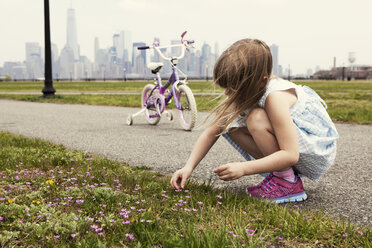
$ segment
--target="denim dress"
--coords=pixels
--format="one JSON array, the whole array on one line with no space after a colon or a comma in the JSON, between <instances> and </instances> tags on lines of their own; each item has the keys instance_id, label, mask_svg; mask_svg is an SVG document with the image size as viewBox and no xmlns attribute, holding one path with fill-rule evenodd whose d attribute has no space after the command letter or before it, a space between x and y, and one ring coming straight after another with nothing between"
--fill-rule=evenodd
<instances>
[{"instance_id":1,"label":"denim dress","mask_svg":"<svg viewBox=\"0 0 372 248\"><path fill-rule=\"evenodd\" d=\"M295 89L297 96L297 102L290 109L290 113L297 132L299 148L299 160L293 169L301 176L305 176L314 181L319 180L324 173L329 169L334 162L336 156L338 133L334 124L330 118L326 110L327 106L317 93L307 86L301 86L280 78L275 78L270 80L266 88L266 91L257 104L257 107L264 108L266 99L269 94L276 91L281 91L291 89ZM246 120L249 110L247 110L231 123L223 136L246 160L255 160L252 156L241 148L232 138L229 131L231 128L242 127L246 127Z\"/></svg>"}]
</instances>

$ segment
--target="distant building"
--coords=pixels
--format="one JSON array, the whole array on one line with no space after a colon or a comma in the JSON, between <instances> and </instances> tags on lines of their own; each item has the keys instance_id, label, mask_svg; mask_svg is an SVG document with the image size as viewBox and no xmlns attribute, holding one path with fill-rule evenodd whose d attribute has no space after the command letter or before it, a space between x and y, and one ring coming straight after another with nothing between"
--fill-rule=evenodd
<instances>
[{"instance_id":1,"label":"distant building","mask_svg":"<svg viewBox=\"0 0 372 248\"><path fill-rule=\"evenodd\" d=\"M128 31L122 30L120 33L118 49L117 51L118 57L122 62L129 61L131 61L131 59L128 55L132 54L132 36L130 31Z\"/></svg>"},{"instance_id":2,"label":"distant building","mask_svg":"<svg viewBox=\"0 0 372 248\"><path fill-rule=\"evenodd\" d=\"M61 79L68 79L72 80L74 75L75 75L74 70L74 61L75 63L74 53L71 47L67 46L66 46L62 49L58 62L58 78Z\"/></svg>"},{"instance_id":3,"label":"distant building","mask_svg":"<svg viewBox=\"0 0 372 248\"><path fill-rule=\"evenodd\" d=\"M25 49L26 53L26 63L25 68L24 70L23 65L20 67L18 67L17 72L10 72L17 74L16 78L13 74L12 78L15 79L23 78L24 79L35 79L41 77L43 77L43 72L44 68L43 67L44 63L42 57L42 50L39 44L35 42L31 42L24 44L26 45Z\"/></svg>"},{"instance_id":4,"label":"distant building","mask_svg":"<svg viewBox=\"0 0 372 248\"><path fill-rule=\"evenodd\" d=\"M77 39L77 32L76 23L75 10L71 8L69 8L67 14L67 37L66 46L70 48L73 52L74 60L77 61L80 59L80 51Z\"/></svg>"},{"instance_id":5,"label":"distant building","mask_svg":"<svg viewBox=\"0 0 372 248\"><path fill-rule=\"evenodd\" d=\"M353 65L353 67L337 67L330 70L320 70L314 73L313 76L314 79L331 80L372 80L372 67L370 66Z\"/></svg>"},{"instance_id":6,"label":"distant building","mask_svg":"<svg viewBox=\"0 0 372 248\"><path fill-rule=\"evenodd\" d=\"M281 76L281 74L279 74L278 59L278 46L274 44L270 46L270 50L272 55L273 65L273 74L277 76Z\"/></svg>"},{"instance_id":7,"label":"distant building","mask_svg":"<svg viewBox=\"0 0 372 248\"><path fill-rule=\"evenodd\" d=\"M147 62L146 59L146 50L138 50L138 47L143 46L147 45L146 44L142 42L135 42L137 43L133 43L132 58L132 65L133 69L132 72L136 74L143 75L146 73L145 69L146 67L145 66Z\"/></svg>"}]
</instances>

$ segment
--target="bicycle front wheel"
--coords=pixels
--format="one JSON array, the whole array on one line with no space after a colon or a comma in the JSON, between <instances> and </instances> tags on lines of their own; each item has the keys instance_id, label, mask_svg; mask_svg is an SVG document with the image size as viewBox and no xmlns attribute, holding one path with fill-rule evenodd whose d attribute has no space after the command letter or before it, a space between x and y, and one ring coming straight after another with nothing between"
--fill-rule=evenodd
<instances>
[{"instance_id":1,"label":"bicycle front wheel","mask_svg":"<svg viewBox=\"0 0 372 248\"><path fill-rule=\"evenodd\" d=\"M156 89L153 91L151 95L150 94L155 85L151 84L148 84L143 88L141 98L141 103L142 107L146 108L145 112L145 116L148 123L152 125L155 125L159 123L161 116L160 118L160 113L158 108L157 100L158 90ZM148 107L147 108L148 104L153 105L153 106Z\"/></svg>"},{"instance_id":2,"label":"bicycle front wheel","mask_svg":"<svg viewBox=\"0 0 372 248\"><path fill-rule=\"evenodd\" d=\"M178 114L181 126L184 128L182 129L189 131L193 129L196 123L197 117L197 108L195 99L193 94L191 90L188 86L184 85L180 85L179 87L179 91L177 95L177 97L180 103L180 107L178 110Z\"/></svg>"}]
</instances>

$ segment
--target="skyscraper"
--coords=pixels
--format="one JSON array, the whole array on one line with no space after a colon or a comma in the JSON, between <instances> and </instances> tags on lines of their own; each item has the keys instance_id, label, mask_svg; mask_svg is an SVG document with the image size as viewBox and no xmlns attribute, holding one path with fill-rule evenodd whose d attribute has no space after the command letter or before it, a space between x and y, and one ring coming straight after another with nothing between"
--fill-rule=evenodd
<instances>
[{"instance_id":1,"label":"skyscraper","mask_svg":"<svg viewBox=\"0 0 372 248\"><path fill-rule=\"evenodd\" d=\"M26 62L31 60L32 55L33 56L37 56L41 57L41 49L40 45L36 42L27 42L26 45Z\"/></svg>"},{"instance_id":2,"label":"skyscraper","mask_svg":"<svg viewBox=\"0 0 372 248\"><path fill-rule=\"evenodd\" d=\"M32 79L36 78L44 76L43 75L43 61L42 57L41 48L38 43L34 42L30 42L26 43L26 66L28 74L27 77Z\"/></svg>"},{"instance_id":3,"label":"skyscraper","mask_svg":"<svg viewBox=\"0 0 372 248\"><path fill-rule=\"evenodd\" d=\"M272 55L273 63L273 74L277 76L282 76L279 74L278 65L278 46L274 44L270 46L270 50Z\"/></svg>"},{"instance_id":4,"label":"skyscraper","mask_svg":"<svg viewBox=\"0 0 372 248\"><path fill-rule=\"evenodd\" d=\"M147 45L145 43L139 42L135 42L137 43L133 43L132 58L132 62L133 72L137 74L143 75L147 72L145 70L146 60L146 50L138 50L137 46L138 47Z\"/></svg>"},{"instance_id":5,"label":"skyscraper","mask_svg":"<svg viewBox=\"0 0 372 248\"><path fill-rule=\"evenodd\" d=\"M94 44L94 62L96 62L97 64L98 60L97 55L99 48L99 41L98 37L95 37Z\"/></svg>"},{"instance_id":6,"label":"skyscraper","mask_svg":"<svg viewBox=\"0 0 372 248\"><path fill-rule=\"evenodd\" d=\"M132 45L131 36L131 32L122 30L120 33L119 39L118 50L117 49L118 58L124 61L130 61L130 54L132 54L132 50L131 45Z\"/></svg>"},{"instance_id":7,"label":"skyscraper","mask_svg":"<svg viewBox=\"0 0 372 248\"><path fill-rule=\"evenodd\" d=\"M77 30L76 25L75 10L71 8L69 8L67 14L67 39L66 46L72 49L74 57L74 60L77 61L79 60L80 56L79 46L77 40Z\"/></svg>"}]
</instances>

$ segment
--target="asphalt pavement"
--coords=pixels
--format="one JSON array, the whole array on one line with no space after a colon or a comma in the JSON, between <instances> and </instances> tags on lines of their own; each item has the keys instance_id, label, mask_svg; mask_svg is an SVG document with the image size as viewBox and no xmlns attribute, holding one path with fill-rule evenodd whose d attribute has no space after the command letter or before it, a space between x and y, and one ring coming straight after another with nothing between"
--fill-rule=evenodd
<instances>
[{"instance_id":1,"label":"asphalt pavement","mask_svg":"<svg viewBox=\"0 0 372 248\"><path fill-rule=\"evenodd\" d=\"M122 161L134 166L145 165L165 174L171 174L177 169L184 165L195 142L203 130L201 123L208 113L202 112L198 114L198 128L190 132L183 131L178 122L178 118L175 112L173 122L163 118L157 126L147 125L144 116L136 117L132 126L126 126L127 115L134 113L140 109L118 107L83 105L38 103L4 100L0 100L0 131L4 131L47 140L57 144L62 144L71 149L76 149ZM295 203L298 208L320 210L335 218L350 218L353 223L372 226L372 139L372 125L364 125L336 123L340 138L338 144L338 152L335 163L319 182L313 182L305 178L304 186L309 198L304 203ZM213 180L216 187L222 187L234 192L242 193L245 185L253 185L262 180L261 176L249 176L230 182L225 182L218 179L211 170L222 164L235 161L244 161L240 155L221 137L193 173L192 178L201 182Z\"/></svg>"}]
</instances>

